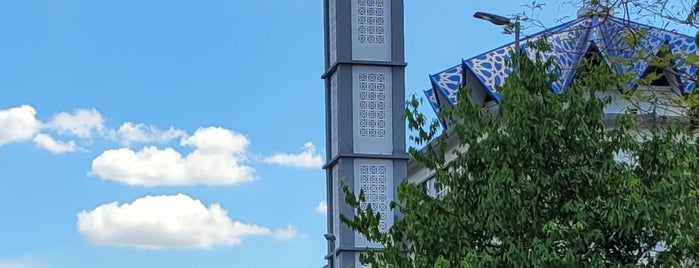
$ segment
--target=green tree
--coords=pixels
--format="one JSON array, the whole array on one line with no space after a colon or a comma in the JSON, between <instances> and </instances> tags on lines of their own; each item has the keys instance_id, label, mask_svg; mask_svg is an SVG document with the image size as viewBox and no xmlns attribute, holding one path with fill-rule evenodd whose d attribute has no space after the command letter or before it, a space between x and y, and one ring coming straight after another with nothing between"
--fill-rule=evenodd
<instances>
[{"instance_id":1,"label":"green tree","mask_svg":"<svg viewBox=\"0 0 699 268\"><path fill-rule=\"evenodd\" d=\"M687 129L677 122L651 115L641 122L631 115L620 116L611 124L603 122L603 109L611 99L593 97L606 90L615 90L622 78L586 59L577 69L588 74L578 77L563 94L557 95L549 90L557 77L547 70L557 67L551 59L531 60L514 55L515 71L498 90L503 100L496 115L469 101L469 94L460 94L458 104L441 114L450 129L436 138L438 124L426 122L426 117L418 112L419 101L413 98L406 112L408 126L418 134L410 138L427 148L410 148L411 157L434 172L436 181L450 190L442 199L430 197L421 186L405 182L398 187L397 200L391 207L402 214L386 233L378 232L379 216L369 207L363 211L359 205L364 199L364 193L354 194L345 186L346 201L357 210L354 217L341 216L343 222L369 239L383 244L382 250L368 250L361 258L363 263L378 267L600 267L677 266L699 263L698 233L699 215L697 150ZM455 138L461 143L460 150L448 151L446 140ZM614 158L621 153L631 157L627 162ZM445 154L457 154L453 161L445 163ZM549 49L544 42L535 45L542 51ZM645 139L638 140L638 132L648 132Z\"/></svg>"}]
</instances>

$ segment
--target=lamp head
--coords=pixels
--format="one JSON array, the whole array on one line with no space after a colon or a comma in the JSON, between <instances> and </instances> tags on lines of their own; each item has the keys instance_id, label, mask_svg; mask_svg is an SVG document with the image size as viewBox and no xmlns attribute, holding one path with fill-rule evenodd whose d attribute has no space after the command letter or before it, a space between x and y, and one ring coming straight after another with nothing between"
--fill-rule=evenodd
<instances>
[{"instance_id":1,"label":"lamp head","mask_svg":"<svg viewBox=\"0 0 699 268\"><path fill-rule=\"evenodd\" d=\"M476 18L488 21L496 25L506 25L511 24L511 20L509 18L502 16L494 14L483 12L477 12L472 15Z\"/></svg>"}]
</instances>

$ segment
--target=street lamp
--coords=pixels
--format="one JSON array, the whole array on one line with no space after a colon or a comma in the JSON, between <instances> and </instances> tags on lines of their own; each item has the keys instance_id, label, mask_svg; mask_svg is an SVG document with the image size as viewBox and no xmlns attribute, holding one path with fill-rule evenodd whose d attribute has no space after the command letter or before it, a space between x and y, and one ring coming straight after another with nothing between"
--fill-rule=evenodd
<instances>
[{"instance_id":1,"label":"street lamp","mask_svg":"<svg viewBox=\"0 0 699 268\"><path fill-rule=\"evenodd\" d=\"M519 53L520 49L520 23L517 18L513 24L509 18L502 16L498 15L484 12L477 12L472 15L476 18L488 21L494 24L499 26L508 25L514 25L515 43L515 52Z\"/></svg>"}]
</instances>

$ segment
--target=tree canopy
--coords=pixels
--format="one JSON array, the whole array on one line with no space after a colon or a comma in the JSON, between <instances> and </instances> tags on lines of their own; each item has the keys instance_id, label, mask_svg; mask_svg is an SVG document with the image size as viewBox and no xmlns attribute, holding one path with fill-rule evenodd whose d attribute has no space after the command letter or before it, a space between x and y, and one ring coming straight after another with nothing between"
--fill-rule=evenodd
<instances>
[{"instance_id":1,"label":"tree canopy","mask_svg":"<svg viewBox=\"0 0 699 268\"><path fill-rule=\"evenodd\" d=\"M427 122L426 117L418 112L420 101L413 97L406 112L406 121L415 134L411 139L425 148L410 148L411 158L434 172L434 179L450 191L441 198L431 196L419 185L405 181L397 188L397 199L391 207L400 213L390 230L382 234L378 228L379 216L369 207L363 211L359 205L364 199L363 193L353 193L345 186L346 200L356 211L356 215L341 215L343 222L369 239L383 245L382 249L369 249L361 257L362 262L377 267L601 267L678 266L699 263L699 243L698 155L691 130L681 119L674 120L652 113L642 118L627 113L605 122L604 107L612 101L605 92L615 91L624 78L598 66L600 61L589 57L576 67L580 74L560 96L549 90L557 77L550 70L557 68L553 59L533 59L513 54L514 71L498 90L502 97L497 113L491 113L469 100L468 88L460 89L458 104L439 115L450 128L437 137L438 122ZM457 138L461 147L451 152L445 142ZM531 45L542 51L548 50L547 44ZM454 160L446 162L446 154L456 154Z\"/></svg>"}]
</instances>

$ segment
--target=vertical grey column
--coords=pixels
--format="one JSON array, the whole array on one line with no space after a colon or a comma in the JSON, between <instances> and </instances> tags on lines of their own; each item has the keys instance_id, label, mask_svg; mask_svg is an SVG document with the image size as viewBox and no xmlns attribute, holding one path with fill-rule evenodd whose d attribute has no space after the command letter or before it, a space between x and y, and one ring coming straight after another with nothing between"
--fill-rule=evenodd
<instances>
[{"instance_id":1,"label":"vertical grey column","mask_svg":"<svg viewBox=\"0 0 699 268\"><path fill-rule=\"evenodd\" d=\"M324 0L325 40L325 72L322 77L325 81L326 107L326 175L328 212L327 225L328 254L326 258L330 268L361 267L358 262L359 253L367 248L377 248L381 246L367 240L340 222L339 215L354 217L354 212L345 202L344 194L340 188L342 182L356 193L363 189L367 200L361 204L362 209L368 206L381 213L380 229L386 230L392 225L396 212L390 211L389 205L396 195L396 188L407 175L407 161L405 139L405 125L402 120L405 99L404 70L406 65L404 55L403 0Z\"/></svg>"}]
</instances>

